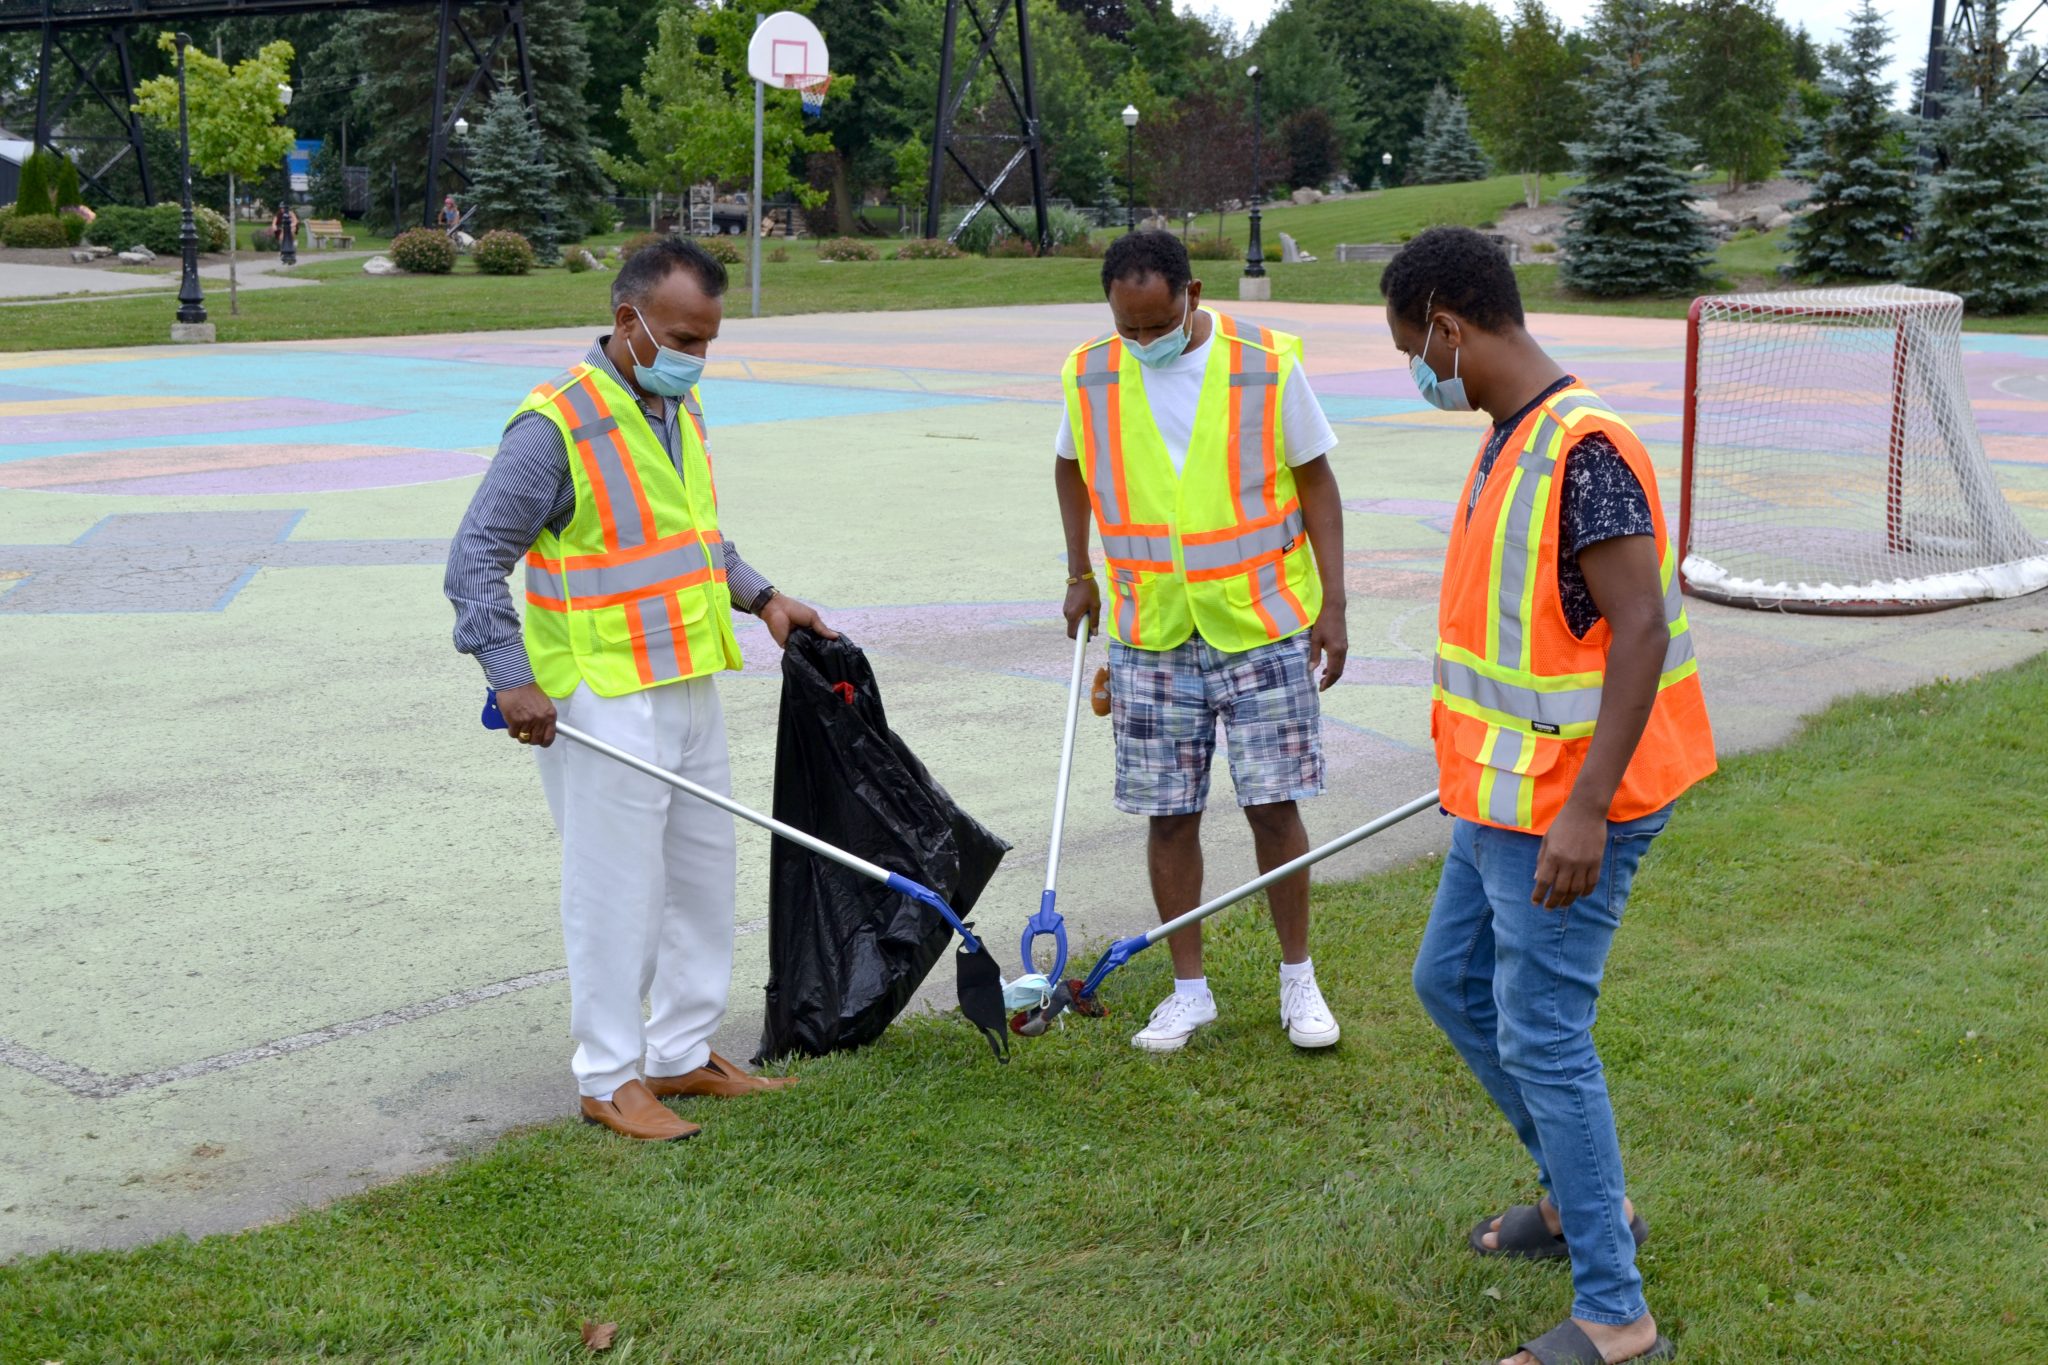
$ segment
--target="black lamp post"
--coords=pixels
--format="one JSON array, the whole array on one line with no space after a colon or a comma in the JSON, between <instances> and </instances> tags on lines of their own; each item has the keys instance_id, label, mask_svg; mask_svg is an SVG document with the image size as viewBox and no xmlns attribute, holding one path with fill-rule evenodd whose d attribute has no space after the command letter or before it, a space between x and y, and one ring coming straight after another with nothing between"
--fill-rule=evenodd
<instances>
[{"instance_id":1,"label":"black lamp post","mask_svg":"<svg viewBox=\"0 0 2048 1365\"><path fill-rule=\"evenodd\" d=\"M178 323L186 325L204 324L208 321L198 274L198 240L192 202L192 180L187 107L185 51L190 42L188 34L177 33L174 40L177 48L181 161L181 201L182 211L180 237L182 257L181 281L178 296L180 306L176 315Z\"/></svg>"},{"instance_id":2,"label":"black lamp post","mask_svg":"<svg viewBox=\"0 0 2048 1365\"><path fill-rule=\"evenodd\" d=\"M1262 129L1260 118L1260 94L1262 73L1255 64L1249 70L1252 87L1252 116L1253 140L1248 253L1245 274L1247 278L1260 278L1265 276L1261 235L1261 199L1262 177L1261 157Z\"/></svg>"},{"instance_id":3,"label":"black lamp post","mask_svg":"<svg viewBox=\"0 0 2048 1365\"><path fill-rule=\"evenodd\" d=\"M1127 232L1135 231L1135 177L1134 132L1140 116L1136 106L1127 104L1121 115L1127 134Z\"/></svg>"},{"instance_id":4,"label":"black lamp post","mask_svg":"<svg viewBox=\"0 0 2048 1365\"><path fill-rule=\"evenodd\" d=\"M283 185L279 213L280 239L279 243L281 264L288 267L297 265L296 240L297 227L296 216L291 203L291 150L287 149L285 160ZM288 109L293 95L292 87L287 83L280 83L278 88L281 104Z\"/></svg>"}]
</instances>

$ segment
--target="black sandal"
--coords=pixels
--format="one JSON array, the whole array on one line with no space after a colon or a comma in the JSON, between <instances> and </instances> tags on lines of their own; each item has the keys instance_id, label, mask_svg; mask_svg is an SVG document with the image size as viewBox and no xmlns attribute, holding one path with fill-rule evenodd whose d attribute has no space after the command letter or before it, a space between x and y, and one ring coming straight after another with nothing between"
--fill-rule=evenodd
<instances>
[{"instance_id":1,"label":"black sandal","mask_svg":"<svg viewBox=\"0 0 2048 1365\"><path fill-rule=\"evenodd\" d=\"M1468 1243L1474 1252L1482 1256L1502 1256L1515 1259L1548 1260L1570 1258L1564 1238L1550 1233L1537 1204L1514 1206L1498 1217L1499 1227L1494 1229L1495 1216L1483 1219L1468 1233ZM1649 1230L1638 1212L1631 1217L1630 1232L1638 1249L1647 1241ZM1496 1232L1499 1246L1487 1247L1481 1239L1487 1232Z\"/></svg>"},{"instance_id":2,"label":"black sandal","mask_svg":"<svg viewBox=\"0 0 2048 1365\"><path fill-rule=\"evenodd\" d=\"M1519 1349L1531 1355L1542 1365L1606 1365L1603 1354L1576 1322L1570 1318L1541 1336L1520 1345ZM1676 1345L1661 1333L1647 1351L1628 1358L1629 1362L1652 1362L1673 1360L1677 1354Z\"/></svg>"}]
</instances>

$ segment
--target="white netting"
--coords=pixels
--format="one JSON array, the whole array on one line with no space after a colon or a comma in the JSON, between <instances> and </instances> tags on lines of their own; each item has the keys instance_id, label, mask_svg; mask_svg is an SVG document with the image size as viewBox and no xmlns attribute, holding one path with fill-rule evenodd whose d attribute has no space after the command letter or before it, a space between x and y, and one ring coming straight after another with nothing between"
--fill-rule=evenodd
<instances>
[{"instance_id":1,"label":"white netting","mask_svg":"<svg viewBox=\"0 0 2048 1365\"><path fill-rule=\"evenodd\" d=\"M1689 587L1710 598L1800 611L1913 609L2017 595L2048 586L2048 546L2032 537L2009 507L1983 451L1965 389L1961 345L1962 300L1950 294L1892 286L1704 297L1696 308L1696 370L1686 418L1690 469L1684 492L1689 534L1683 571Z\"/></svg>"}]
</instances>

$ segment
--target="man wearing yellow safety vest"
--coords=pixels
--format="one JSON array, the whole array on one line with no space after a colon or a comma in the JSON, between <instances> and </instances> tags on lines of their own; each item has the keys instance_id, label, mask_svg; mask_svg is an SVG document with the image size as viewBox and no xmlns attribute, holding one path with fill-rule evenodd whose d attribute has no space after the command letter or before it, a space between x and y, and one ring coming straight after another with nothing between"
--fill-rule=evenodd
<instances>
[{"instance_id":1,"label":"man wearing yellow safety vest","mask_svg":"<svg viewBox=\"0 0 2048 1365\"><path fill-rule=\"evenodd\" d=\"M1389 329L1425 399L1444 411L1484 410L1493 420L1454 514L1442 586L1431 720L1444 807L1458 820L1413 974L1417 994L1533 1156L1545 1196L1474 1225L1467 1240L1478 1255L1570 1261L1575 1295L1570 1317L1511 1357L1514 1365L1666 1359L1674 1352L1649 1313L1634 1255L1649 1230L1626 1196L1614 1114L1591 1034L1605 962L1640 862L1682 792L1715 769L1713 742L1653 465L1629 424L1547 355L1526 330L1515 277L1503 253L1478 231L1438 227L1417 236L1388 264L1381 281Z\"/></svg>"},{"instance_id":2,"label":"man wearing yellow safety vest","mask_svg":"<svg viewBox=\"0 0 2048 1365\"><path fill-rule=\"evenodd\" d=\"M811 607L775 592L722 535L697 381L722 319L725 268L696 244L669 237L623 263L611 289L615 329L595 343L579 365L533 390L514 412L452 545L444 590L456 608L456 647L479 659L515 742L536 746L542 785L562 842L561 910L571 994L572 1063L585 1120L637 1139L676 1140L699 1131L659 1103L668 1097L745 1095L788 1083L751 1076L710 1049L727 1003L734 935L735 838L732 817L600 754L555 740L556 718L721 793L731 788L725 729L713 676L741 664L730 611L759 615L779 647L800 626L831 636ZM505 579L523 557L525 610L523 628Z\"/></svg>"},{"instance_id":3,"label":"man wearing yellow safety vest","mask_svg":"<svg viewBox=\"0 0 2048 1365\"><path fill-rule=\"evenodd\" d=\"M1303 371L1301 340L1205 309L1183 245L1169 233L1149 230L1117 238L1105 255L1101 278L1117 330L1073 351L1062 372L1067 411L1056 442L1055 479L1069 559L1065 615L1070 631L1108 619L1118 809L1149 817L1148 865L1157 911L1166 921L1200 901L1204 865L1199 837L1219 719L1227 736L1232 783L1251 826L1259 867L1268 870L1308 851L1297 801L1320 794L1324 778L1318 694L1341 676L1347 650L1341 498L1326 453L1337 444ZM1340 1028L1319 991L1310 954L1307 872L1277 883L1268 894L1281 949L1279 1021L1297 1047L1335 1045ZM1218 1013L1204 975L1199 927L1171 938L1176 986L1131 1041L1150 1051L1175 1051ZM1098 585L1090 560L1090 510L1102 544L1104 585Z\"/></svg>"}]
</instances>

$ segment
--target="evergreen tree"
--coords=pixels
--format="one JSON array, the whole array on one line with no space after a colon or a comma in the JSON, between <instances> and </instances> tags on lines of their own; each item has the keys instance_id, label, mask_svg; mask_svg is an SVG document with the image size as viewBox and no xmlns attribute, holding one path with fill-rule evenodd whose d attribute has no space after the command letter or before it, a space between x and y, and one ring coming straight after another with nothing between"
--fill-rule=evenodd
<instances>
[{"instance_id":1,"label":"evergreen tree","mask_svg":"<svg viewBox=\"0 0 2048 1365\"><path fill-rule=\"evenodd\" d=\"M345 174L336 141L328 136L310 160L309 169L308 197L313 214L326 219L340 219L346 212L347 191Z\"/></svg>"},{"instance_id":2,"label":"evergreen tree","mask_svg":"<svg viewBox=\"0 0 2048 1365\"><path fill-rule=\"evenodd\" d=\"M500 84L492 93L479 126L472 132L467 166L470 178L469 195L481 230L508 229L529 237L542 264L559 261L559 240L555 224L563 209L555 187L560 175L545 150L541 135L519 96L506 84Z\"/></svg>"},{"instance_id":3,"label":"evergreen tree","mask_svg":"<svg viewBox=\"0 0 2048 1365\"><path fill-rule=\"evenodd\" d=\"M2040 133L2024 116L2027 104L2014 89L2001 32L1998 0L1986 0L1978 26L1979 48L1973 52L1950 51L1950 67L1954 74L1943 102L1946 112L1936 136L1948 168L1932 182L1910 259L1913 282L1960 295L1971 309L1991 313L2019 311L2048 296L2048 158Z\"/></svg>"},{"instance_id":4,"label":"evergreen tree","mask_svg":"<svg viewBox=\"0 0 2048 1365\"><path fill-rule=\"evenodd\" d=\"M1903 242L1912 229L1916 209L1908 139L1900 119L1890 108L1892 89L1886 72L1891 34L1871 0L1863 0L1843 45L1828 48L1826 92L1833 97L1833 108L1815 128L1813 151L1794 168L1812 181L1811 211L1799 218L1789 231L1794 259L1801 273L1825 277L1889 278L1897 273Z\"/></svg>"},{"instance_id":5,"label":"evergreen tree","mask_svg":"<svg viewBox=\"0 0 2048 1365\"><path fill-rule=\"evenodd\" d=\"M1413 169L1416 183L1452 183L1484 179L1490 170L1484 154L1472 134L1465 100L1439 84L1433 88L1425 114L1425 128L1421 150Z\"/></svg>"},{"instance_id":6,"label":"evergreen tree","mask_svg":"<svg viewBox=\"0 0 2048 1365\"><path fill-rule=\"evenodd\" d=\"M1569 148L1585 181L1566 194L1569 209L1560 274L1563 284L1592 294L1679 293L1699 286L1713 244L1702 218L1690 207L1691 185L1678 167L1690 159L1694 144L1669 128L1665 118L1674 99L1663 75L1671 62L1654 51L1664 32L1646 0L1616 0L1595 32L1601 45L1592 58L1592 74L1580 85L1588 101L1591 138Z\"/></svg>"}]
</instances>

